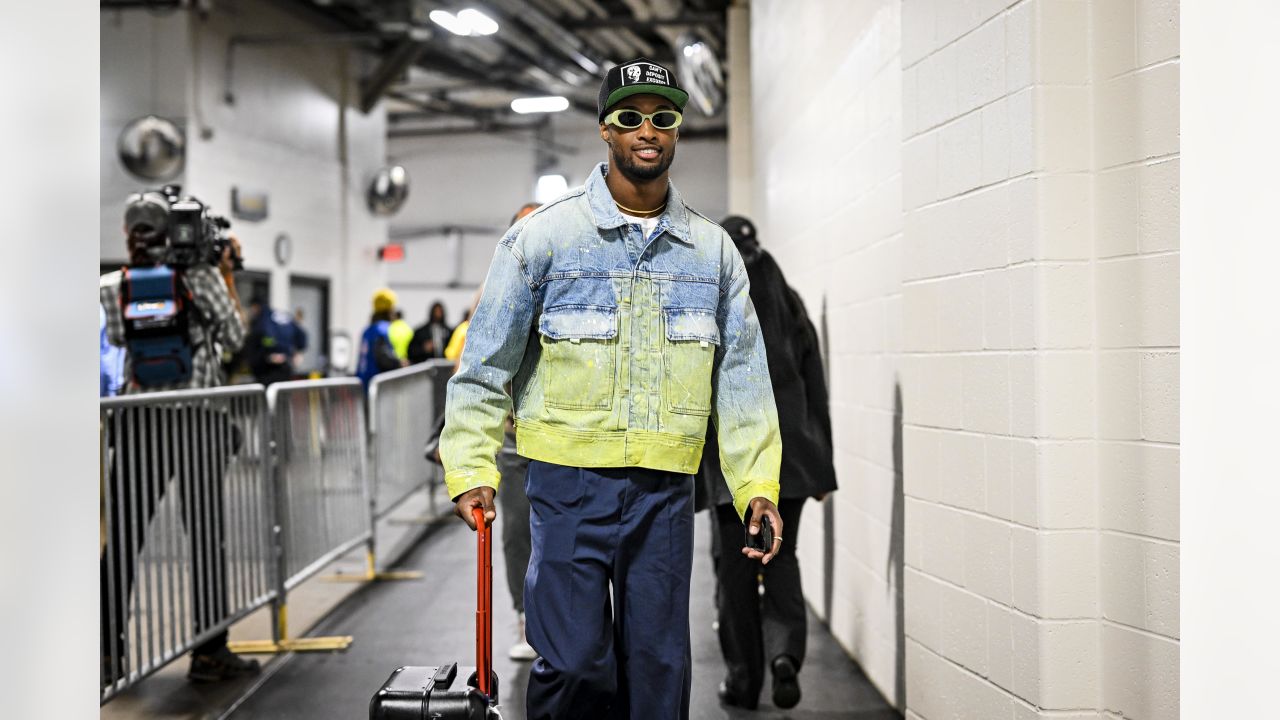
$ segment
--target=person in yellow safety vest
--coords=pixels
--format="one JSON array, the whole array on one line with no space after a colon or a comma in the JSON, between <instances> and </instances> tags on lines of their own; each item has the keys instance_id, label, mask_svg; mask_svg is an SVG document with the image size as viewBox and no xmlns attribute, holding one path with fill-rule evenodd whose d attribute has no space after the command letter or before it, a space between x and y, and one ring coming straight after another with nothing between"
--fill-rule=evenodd
<instances>
[{"instance_id":1,"label":"person in yellow safety vest","mask_svg":"<svg viewBox=\"0 0 1280 720\"><path fill-rule=\"evenodd\" d=\"M444 354L445 358L456 362L460 357L464 346L468 328L470 323L470 312L469 310L465 318L455 329L446 347Z\"/></svg>"},{"instance_id":2,"label":"person in yellow safety vest","mask_svg":"<svg viewBox=\"0 0 1280 720\"><path fill-rule=\"evenodd\" d=\"M397 309L394 314L394 319L390 324L388 329L389 339L396 356L402 360L408 360L408 351L414 332L412 326L404 320L402 311Z\"/></svg>"}]
</instances>

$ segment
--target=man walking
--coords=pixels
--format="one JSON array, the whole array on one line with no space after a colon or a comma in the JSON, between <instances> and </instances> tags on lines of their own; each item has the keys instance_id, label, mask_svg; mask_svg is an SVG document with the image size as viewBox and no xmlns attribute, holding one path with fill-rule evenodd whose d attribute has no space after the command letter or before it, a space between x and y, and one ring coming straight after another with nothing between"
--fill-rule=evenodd
<instances>
[{"instance_id":1,"label":"man walking","mask_svg":"<svg viewBox=\"0 0 1280 720\"><path fill-rule=\"evenodd\" d=\"M795 707L801 696L798 675L806 655L807 611L801 585L800 566L794 543L783 546L774 561L764 570L732 551L741 530L720 467L704 454L700 477L705 482L712 509L713 545L731 549L716 561L718 633L727 673L718 690L723 704L755 710L764 681L766 665L773 678L771 699L776 708ZM817 334L798 294L789 286L777 262L760 246L754 224L742 216L731 216L721 221L743 257L750 283L750 292L764 339L784 444L779 510L790 535L796 538L806 498L822 499L837 488L833 457L829 402ZM715 447L715 432L708 432L707 450Z\"/></svg>"},{"instance_id":2,"label":"man walking","mask_svg":"<svg viewBox=\"0 0 1280 720\"><path fill-rule=\"evenodd\" d=\"M527 716L531 720L589 718L688 718L691 669L688 612L693 540L693 486L709 418L720 430L720 461L737 514L757 536L761 517L769 517L777 537L765 550L742 548L745 556L768 563L780 549L784 529L776 506L781 443L763 341L748 294L747 272L731 240L719 226L686 206L668 179L687 97L663 66L640 59L610 69L598 95L599 133L610 152L584 184L521 220L506 233L495 254L469 333L459 372L450 381L442 451L449 491L469 526L471 507L484 508L487 523L497 517L492 501L500 478L494 459L502 443L504 417L514 404L518 454L531 459L527 474L532 550L525 587L526 636L538 655L528 679Z\"/></svg>"}]
</instances>

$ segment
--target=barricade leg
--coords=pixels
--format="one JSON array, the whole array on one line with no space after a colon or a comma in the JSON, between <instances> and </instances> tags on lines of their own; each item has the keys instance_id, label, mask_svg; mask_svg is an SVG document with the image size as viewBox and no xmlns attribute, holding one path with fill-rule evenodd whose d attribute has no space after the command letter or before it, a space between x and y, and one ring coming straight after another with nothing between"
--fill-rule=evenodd
<instances>
[{"instance_id":1,"label":"barricade leg","mask_svg":"<svg viewBox=\"0 0 1280 720\"><path fill-rule=\"evenodd\" d=\"M369 582L415 580L422 579L423 573L419 571L380 571L377 567L377 547L376 543L378 518L376 497L377 497L376 487L379 465L376 449L369 460L374 480L375 489L370 492L369 512L371 531L366 547L366 567L364 575L352 575L339 573L323 576L324 580L330 582ZM370 437L369 447L377 448L376 437Z\"/></svg>"},{"instance_id":2,"label":"barricade leg","mask_svg":"<svg viewBox=\"0 0 1280 720\"><path fill-rule=\"evenodd\" d=\"M410 571L378 570L376 562L376 547L377 519L374 503L370 502L370 513L373 530L366 545L366 564L365 573L361 575L354 575L337 573L325 576L321 579L330 582L375 582L390 581L419 580L424 577L422 571Z\"/></svg>"}]
</instances>

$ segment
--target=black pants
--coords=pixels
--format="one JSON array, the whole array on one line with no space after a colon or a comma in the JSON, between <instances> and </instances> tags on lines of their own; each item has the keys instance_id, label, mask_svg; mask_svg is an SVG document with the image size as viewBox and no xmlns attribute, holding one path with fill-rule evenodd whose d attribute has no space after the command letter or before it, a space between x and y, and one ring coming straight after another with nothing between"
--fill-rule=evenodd
<instances>
[{"instance_id":1,"label":"black pants","mask_svg":"<svg viewBox=\"0 0 1280 720\"><path fill-rule=\"evenodd\" d=\"M231 426L224 413L194 408L153 410L132 408L115 410L119 423L108 421L114 459L104 480L109 486L107 543L100 559L100 630L104 684L124 677L128 669L121 660L129 655L127 626L129 597L135 584L138 556L142 550L148 527L168 489L174 479L179 494L182 520L190 544L191 582L189 591L183 599L174 598L179 608L184 600L191 613L195 636L215 625L227 615L227 589L223 497L223 473L234 443ZM226 646L227 632L223 630L194 649L194 654L209 654ZM163 636L156 638L157 650L167 639Z\"/></svg>"},{"instance_id":2,"label":"black pants","mask_svg":"<svg viewBox=\"0 0 1280 720\"><path fill-rule=\"evenodd\" d=\"M803 662L806 649L807 618L796 551L800 519L805 499L781 499L779 506L785 537L778 555L766 566L741 554L744 543L744 526L732 505L714 506L715 530L719 538L720 556L717 563L717 599L720 644L727 668L727 679L734 691L755 698L763 687L766 664L781 655L790 655L799 667ZM759 594L757 577L763 575L764 595Z\"/></svg>"}]
</instances>

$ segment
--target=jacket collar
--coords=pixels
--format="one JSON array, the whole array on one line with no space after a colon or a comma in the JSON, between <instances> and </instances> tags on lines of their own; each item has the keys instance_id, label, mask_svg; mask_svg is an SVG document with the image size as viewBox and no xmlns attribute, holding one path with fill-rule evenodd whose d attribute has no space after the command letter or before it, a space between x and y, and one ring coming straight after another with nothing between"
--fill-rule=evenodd
<instances>
[{"instance_id":1,"label":"jacket collar","mask_svg":"<svg viewBox=\"0 0 1280 720\"><path fill-rule=\"evenodd\" d=\"M585 185L585 191L596 226L601 229L615 229L628 223L618 209L605 181L605 177L608 167L607 163L601 162L590 174ZM669 180L667 206L656 227L657 233L667 232L682 242L689 243L689 212L674 185Z\"/></svg>"}]
</instances>

